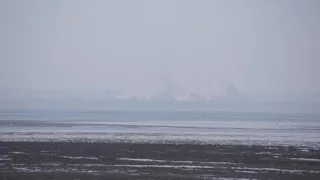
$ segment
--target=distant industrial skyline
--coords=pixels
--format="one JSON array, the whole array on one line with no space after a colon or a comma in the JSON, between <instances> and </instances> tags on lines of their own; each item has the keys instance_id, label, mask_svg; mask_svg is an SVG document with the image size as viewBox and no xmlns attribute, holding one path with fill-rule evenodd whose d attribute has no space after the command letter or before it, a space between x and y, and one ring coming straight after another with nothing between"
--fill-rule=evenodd
<instances>
[{"instance_id":1,"label":"distant industrial skyline","mask_svg":"<svg viewBox=\"0 0 320 180\"><path fill-rule=\"evenodd\" d=\"M127 92L123 90L111 89L91 89L65 90L57 88L56 89L40 90L34 90L0 89L0 101L3 100L52 100L57 99L61 100L65 99L72 99L77 98L89 100L98 100L117 99L126 100L135 99L152 101L156 100L167 99L173 99L176 101L223 101L227 100L238 101L275 102L320 102L320 93L315 92L315 93L280 92L258 93L247 93L243 92L239 89L233 85L229 86L220 93L210 92L206 94L200 94L196 92L189 92L182 94L175 94L160 88L161 89L155 89L152 93L148 94L137 95Z\"/></svg>"}]
</instances>

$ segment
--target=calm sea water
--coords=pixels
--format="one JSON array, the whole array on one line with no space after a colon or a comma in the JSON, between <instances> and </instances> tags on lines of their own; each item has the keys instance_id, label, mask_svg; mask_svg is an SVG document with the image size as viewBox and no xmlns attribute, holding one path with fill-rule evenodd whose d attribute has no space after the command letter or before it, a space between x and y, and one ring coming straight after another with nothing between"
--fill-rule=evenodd
<instances>
[{"instance_id":1,"label":"calm sea water","mask_svg":"<svg viewBox=\"0 0 320 180\"><path fill-rule=\"evenodd\" d=\"M99 111L95 110L79 111L53 110L37 110L32 111L4 111L0 112L0 121L5 122L0 128L0 133L6 133L10 132L19 133L27 132L40 133L50 132L59 133L113 133L136 134L143 137L160 135L164 138L184 138L206 140L223 140L250 141L250 140L271 142L312 143L316 144L320 143L320 115L314 114L299 114L271 113L257 112L253 113L245 112L225 112L203 111L162 111L158 110L148 111L140 111L118 110ZM23 124L15 122L25 122ZM123 137L126 138L134 138L132 137Z\"/></svg>"}]
</instances>

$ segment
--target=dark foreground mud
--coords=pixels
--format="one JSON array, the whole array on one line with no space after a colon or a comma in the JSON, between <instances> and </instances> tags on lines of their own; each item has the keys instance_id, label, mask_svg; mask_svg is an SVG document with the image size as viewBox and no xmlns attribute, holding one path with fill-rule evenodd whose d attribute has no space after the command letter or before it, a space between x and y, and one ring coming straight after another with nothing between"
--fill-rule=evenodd
<instances>
[{"instance_id":1,"label":"dark foreground mud","mask_svg":"<svg viewBox=\"0 0 320 180\"><path fill-rule=\"evenodd\" d=\"M74 180L105 179L119 180L136 179L146 180L153 179L207 179L230 180L240 179L242 180L253 179L270 180L268 179L291 180L320 180L320 153L319 149L303 147L259 146L222 145L168 144L159 144L99 143L43 142L0 142L0 179L17 179L21 180L36 179L40 180L55 179L59 180L70 179Z\"/></svg>"}]
</instances>

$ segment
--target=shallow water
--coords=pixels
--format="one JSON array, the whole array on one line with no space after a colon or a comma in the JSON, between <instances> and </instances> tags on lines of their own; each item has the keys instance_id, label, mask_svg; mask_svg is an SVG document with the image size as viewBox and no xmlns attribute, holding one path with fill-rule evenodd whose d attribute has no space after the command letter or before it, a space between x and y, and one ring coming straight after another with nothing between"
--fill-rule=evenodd
<instances>
[{"instance_id":1,"label":"shallow water","mask_svg":"<svg viewBox=\"0 0 320 180\"><path fill-rule=\"evenodd\" d=\"M1 140L23 140L27 139L31 140L58 139L63 137L63 139L86 139L99 140L99 137L105 140L157 141L162 140L195 141L209 142L234 141L285 144L299 145L312 144L318 146L320 143L320 115L312 114L291 114L228 112L173 111L122 111L118 110L100 111L73 111L71 112L54 110L56 111L20 111L0 112L0 126ZM41 134L38 138L35 134Z\"/></svg>"}]
</instances>

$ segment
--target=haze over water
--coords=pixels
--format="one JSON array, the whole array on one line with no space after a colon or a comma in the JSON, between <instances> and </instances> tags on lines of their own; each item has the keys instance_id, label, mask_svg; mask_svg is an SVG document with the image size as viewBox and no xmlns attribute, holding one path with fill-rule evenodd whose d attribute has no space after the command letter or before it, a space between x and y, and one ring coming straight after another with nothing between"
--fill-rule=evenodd
<instances>
[{"instance_id":1,"label":"haze over water","mask_svg":"<svg viewBox=\"0 0 320 180\"><path fill-rule=\"evenodd\" d=\"M214 100L228 96L227 89L233 85L238 91L257 101L319 102L320 85L318 80L319 74L320 43L319 1L313 0L256 1L252 0L237 1L233 0L201 1L202 2L180 0L176 1L91 1L68 1L58 0L49 2L36 0L23 1L25 2L0 1L0 23L4 25L0 30L0 99L23 99L29 101L36 99L61 99L80 98L89 99L104 98L106 94L112 97L126 99L134 97L140 99L150 99L160 93L167 93L179 100L210 99ZM231 98L238 100L239 95Z\"/></svg>"},{"instance_id":2,"label":"haze over water","mask_svg":"<svg viewBox=\"0 0 320 180\"><path fill-rule=\"evenodd\" d=\"M320 40L319 1L313 0L256 1L252 0L240 1L231 0L203 1L119 1L51 1L30 0L26 2L0 1L0 23L4 25L0 30L0 119L5 126L0 128L2 132L78 132L153 133L205 133L235 138L240 134L244 134L244 139L254 135L279 140L308 139L315 142L319 128L320 91L319 76Z\"/></svg>"}]
</instances>

